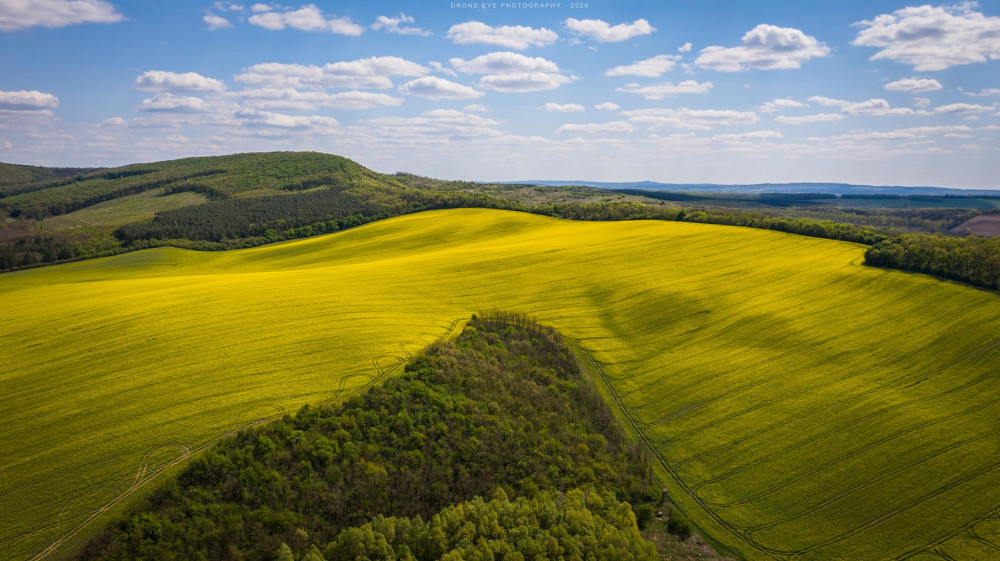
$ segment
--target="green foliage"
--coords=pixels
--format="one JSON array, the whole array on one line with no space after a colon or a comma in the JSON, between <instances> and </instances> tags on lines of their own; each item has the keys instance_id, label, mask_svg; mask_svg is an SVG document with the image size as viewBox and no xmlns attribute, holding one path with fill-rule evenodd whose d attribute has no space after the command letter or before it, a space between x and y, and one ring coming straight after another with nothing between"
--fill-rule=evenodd
<instances>
[{"instance_id":1,"label":"green foliage","mask_svg":"<svg viewBox=\"0 0 1000 561\"><path fill-rule=\"evenodd\" d=\"M667 524L667 528L668 532L683 540L691 536L692 530L690 523L684 515L679 511L673 508L670 513L670 517Z\"/></svg>"},{"instance_id":2,"label":"green foliage","mask_svg":"<svg viewBox=\"0 0 1000 561\"><path fill-rule=\"evenodd\" d=\"M471 501L445 508L426 523L419 519L377 517L370 523L342 531L325 549L325 558L330 561L343 561L375 559L466 560L491 559L582 559L651 560L657 559L655 546L642 540L628 504L617 500L612 493L573 489L564 493L550 491L531 499L521 498L511 501L501 491L489 503L478 497Z\"/></svg>"},{"instance_id":3,"label":"green foliage","mask_svg":"<svg viewBox=\"0 0 1000 561\"><path fill-rule=\"evenodd\" d=\"M866 264L932 274L991 289L1000 289L1000 239L972 237L962 238L908 234L878 243L869 248L864 256Z\"/></svg>"},{"instance_id":4,"label":"green foliage","mask_svg":"<svg viewBox=\"0 0 1000 561\"><path fill-rule=\"evenodd\" d=\"M303 407L296 415L235 435L193 462L178 478L153 493L143 507L87 548L82 559L170 558L271 559L284 543L297 553L319 546L327 559L385 558L410 552L420 559L465 558L503 536L512 538L501 551L522 551L527 559L556 552L610 551L615 548L646 558L630 508L614 496L641 503L660 496L649 480L648 461L637 448L627 445L623 431L596 390L581 374L574 358L555 332L518 315L490 312L477 317L455 341L437 344L407 366L405 373L338 406ZM497 500L447 507L493 492ZM503 489L532 499L509 502ZM531 518L540 520L537 527L520 530ZM375 515L387 517L363 526Z\"/></svg>"}]
</instances>

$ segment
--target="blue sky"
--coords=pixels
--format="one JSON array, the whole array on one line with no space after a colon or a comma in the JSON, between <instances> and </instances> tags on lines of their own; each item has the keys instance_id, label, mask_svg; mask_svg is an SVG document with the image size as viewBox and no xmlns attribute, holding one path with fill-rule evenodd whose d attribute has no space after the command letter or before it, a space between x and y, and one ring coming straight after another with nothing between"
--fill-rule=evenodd
<instances>
[{"instance_id":1,"label":"blue sky","mask_svg":"<svg viewBox=\"0 0 1000 561\"><path fill-rule=\"evenodd\" d=\"M290 3L68 0L0 0L0 162L65 166L116 165L189 156L277 150L313 150L344 155L381 172L406 171L435 177L480 180L539 179L740 183L810 181L1000 188L1000 2L925 4L904 1L524 2L294 2Z\"/></svg>"}]
</instances>

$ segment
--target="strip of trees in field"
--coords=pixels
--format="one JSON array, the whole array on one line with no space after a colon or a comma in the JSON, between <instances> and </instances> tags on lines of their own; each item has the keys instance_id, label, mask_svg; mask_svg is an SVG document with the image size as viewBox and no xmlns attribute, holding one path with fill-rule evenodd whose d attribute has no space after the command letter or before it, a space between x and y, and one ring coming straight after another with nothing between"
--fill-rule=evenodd
<instances>
[{"instance_id":1,"label":"strip of trees in field","mask_svg":"<svg viewBox=\"0 0 1000 561\"><path fill-rule=\"evenodd\" d=\"M639 537L638 527L647 524L664 497L652 479L650 459L645 448L630 439L557 333L518 314L489 313L473 319L455 341L437 343L407 366L404 373L338 405L304 406L297 414L241 432L205 453L87 547L81 559L357 559L440 559L448 553L493 554L520 552L523 558L570 556L571 552L602 551L606 559L655 559L655 549Z\"/></svg>"}]
</instances>

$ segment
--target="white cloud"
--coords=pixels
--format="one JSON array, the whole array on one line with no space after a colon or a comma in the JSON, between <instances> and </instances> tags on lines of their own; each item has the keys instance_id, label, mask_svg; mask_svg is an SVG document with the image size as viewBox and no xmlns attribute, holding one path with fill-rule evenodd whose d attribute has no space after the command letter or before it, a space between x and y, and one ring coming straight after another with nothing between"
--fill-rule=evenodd
<instances>
[{"instance_id":1,"label":"white cloud","mask_svg":"<svg viewBox=\"0 0 1000 561\"><path fill-rule=\"evenodd\" d=\"M688 42L683 45L677 49L679 53L680 52L690 52L692 49L692 43Z\"/></svg>"},{"instance_id":2,"label":"white cloud","mask_svg":"<svg viewBox=\"0 0 1000 561\"><path fill-rule=\"evenodd\" d=\"M839 107L843 113L855 115L884 116L888 116L911 115L915 113L912 109L906 108L892 108L886 100L875 98L862 102L853 102L820 96L811 96L807 101L830 107Z\"/></svg>"},{"instance_id":3,"label":"white cloud","mask_svg":"<svg viewBox=\"0 0 1000 561\"><path fill-rule=\"evenodd\" d=\"M633 122L646 124L652 127L666 127L699 130L708 130L717 126L730 126L749 125L757 123L759 119L756 113L731 110L697 110L686 108L673 109L663 108L653 108L624 111L620 114Z\"/></svg>"},{"instance_id":4,"label":"white cloud","mask_svg":"<svg viewBox=\"0 0 1000 561\"><path fill-rule=\"evenodd\" d=\"M983 88L979 93L973 92L966 92L965 91L966 95L975 96L987 96L1000 95L1000 88Z\"/></svg>"},{"instance_id":5,"label":"white cloud","mask_svg":"<svg viewBox=\"0 0 1000 561\"><path fill-rule=\"evenodd\" d=\"M801 116L793 116L779 115L773 119L777 122L793 125L798 125L811 124L821 122L826 122L839 121L843 119L844 115L840 113L825 113L821 114L817 114Z\"/></svg>"},{"instance_id":6,"label":"white cloud","mask_svg":"<svg viewBox=\"0 0 1000 561\"><path fill-rule=\"evenodd\" d=\"M416 144L426 148L427 142L449 145L449 141L501 136L500 132L492 128L497 122L491 119L455 110L440 109L422 113L416 117L380 117L365 122L365 129L374 133L381 142L387 139L395 141Z\"/></svg>"},{"instance_id":7,"label":"white cloud","mask_svg":"<svg viewBox=\"0 0 1000 561\"><path fill-rule=\"evenodd\" d=\"M957 103L936 107L933 111L940 113L974 113L989 112L994 110L994 107L977 104Z\"/></svg>"},{"instance_id":8,"label":"white cloud","mask_svg":"<svg viewBox=\"0 0 1000 561\"><path fill-rule=\"evenodd\" d=\"M303 92L290 88L259 88L234 93L233 97L238 97L246 101L255 108L262 108L307 111L322 107L326 107L338 109L361 110L379 107L397 106L403 103L404 99L380 93L357 91L351 91L332 94L318 91L311 91Z\"/></svg>"},{"instance_id":9,"label":"white cloud","mask_svg":"<svg viewBox=\"0 0 1000 561\"><path fill-rule=\"evenodd\" d=\"M760 130L751 132L732 134L733 133L714 135L711 140L718 141L722 141L726 142L731 141L740 141L750 139L771 139L784 138L781 132L773 130Z\"/></svg>"},{"instance_id":10,"label":"white cloud","mask_svg":"<svg viewBox=\"0 0 1000 561\"><path fill-rule=\"evenodd\" d=\"M212 4L215 8L221 11L235 11L233 12L242 11L246 8L244 5L237 4L230 2L217 1Z\"/></svg>"},{"instance_id":11,"label":"white cloud","mask_svg":"<svg viewBox=\"0 0 1000 561\"><path fill-rule=\"evenodd\" d=\"M787 108L797 108L806 107L806 105L800 102L790 98L779 98L763 103L758 109L760 112L771 113Z\"/></svg>"},{"instance_id":12,"label":"white cloud","mask_svg":"<svg viewBox=\"0 0 1000 561\"><path fill-rule=\"evenodd\" d=\"M50 110L56 108L59 103L58 98L51 94L42 92L35 90L22 90L18 91L0 91L0 110L21 111L29 111Z\"/></svg>"},{"instance_id":13,"label":"white cloud","mask_svg":"<svg viewBox=\"0 0 1000 561\"><path fill-rule=\"evenodd\" d=\"M399 88L401 93L429 99L468 99L481 97L483 93L473 88L440 78L432 76L427 76L410 81Z\"/></svg>"},{"instance_id":14,"label":"white cloud","mask_svg":"<svg viewBox=\"0 0 1000 561\"><path fill-rule=\"evenodd\" d=\"M125 17L115 11L114 5L102 0L0 0L0 31L12 31L38 26L52 28L58 28L76 24L89 23L113 23L123 21Z\"/></svg>"},{"instance_id":15,"label":"white cloud","mask_svg":"<svg viewBox=\"0 0 1000 561\"><path fill-rule=\"evenodd\" d=\"M187 96L177 96L166 93L158 93L152 98L143 100L139 105L135 107L135 111L148 112L167 112L190 113L198 113L214 111L218 108L211 103L199 97Z\"/></svg>"},{"instance_id":16,"label":"white cloud","mask_svg":"<svg viewBox=\"0 0 1000 561\"><path fill-rule=\"evenodd\" d=\"M630 65L619 66L612 68L605 72L605 76L623 76L627 75L645 77L659 77L664 73L673 69L676 64L682 57L675 55L659 55L651 58L636 62Z\"/></svg>"},{"instance_id":17,"label":"white cloud","mask_svg":"<svg viewBox=\"0 0 1000 561\"><path fill-rule=\"evenodd\" d=\"M296 10L285 7L285 11L271 11L255 10L261 5L255 5L252 9L259 12L248 19L249 23L271 30L282 30L286 27L306 31L327 31L332 33L353 36L360 36L365 29L361 26L354 23L347 17L339 17L327 18L315 4L308 4Z\"/></svg>"},{"instance_id":18,"label":"white cloud","mask_svg":"<svg viewBox=\"0 0 1000 561\"><path fill-rule=\"evenodd\" d=\"M505 26L493 27L478 21L470 21L454 25L448 30L446 37L456 44L487 44L522 50L532 46L546 46L558 40L558 33L545 28L535 28L524 26Z\"/></svg>"},{"instance_id":19,"label":"white cloud","mask_svg":"<svg viewBox=\"0 0 1000 561\"><path fill-rule=\"evenodd\" d=\"M557 88L563 84L573 82L573 78L559 74L540 72L523 72L519 73L497 74L483 76L477 84L484 88L507 93L519 93L550 90Z\"/></svg>"},{"instance_id":20,"label":"white cloud","mask_svg":"<svg viewBox=\"0 0 1000 561\"><path fill-rule=\"evenodd\" d=\"M275 63L263 63L250 66L235 77L237 81L262 87L321 88L384 89L392 87L391 77L398 76L415 77L429 73L430 69L414 62L394 56L383 56L356 60L330 63L323 66Z\"/></svg>"},{"instance_id":21,"label":"white cloud","mask_svg":"<svg viewBox=\"0 0 1000 561\"><path fill-rule=\"evenodd\" d=\"M541 57L528 57L514 52L493 52L467 61L460 58L451 58L449 63L459 71L464 73L495 74L533 72L558 73L560 70L557 64Z\"/></svg>"},{"instance_id":22,"label":"white cloud","mask_svg":"<svg viewBox=\"0 0 1000 561\"><path fill-rule=\"evenodd\" d=\"M859 46L877 47L882 49L870 58L873 60L888 60L913 65L915 71L938 71L954 66L1000 59L1000 17L988 17L972 10L978 5L974 2L965 2L959 5L906 7L889 14L880 15L870 21L860 21L856 25L863 28L852 43Z\"/></svg>"},{"instance_id":23,"label":"white cloud","mask_svg":"<svg viewBox=\"0 0 1000 561\"><path fill-rule=\"evenodd\" d=\"M919 108L925 109L930 106L932 102L929 98L923 97L918 97L914 99L913 105Z\"/></svg>"},{"instance_id":24,"label":"white cloud","mask_svg":"<svg viewBox=\"0 0 1000 561\"><path fill-rule=\"evenodd\" d=\"M455 71L445 67L442 63L435 61L431 61L427 64L436 71L453 77L457 77L458 76Z\"/></svg>"},{"instance_id":25,"label":"white cloud","mask_svg":"<svg viewBox=\"0 0 1000 561\"><path fill-rule=\"evenodd\" d=\"M799 69L803 63L814 58L826 56L831 51L826 45L797 29L779 27L761 23L742 37L743 46L733 47L710 46L702 50L694 63L703 68L727 72L734 72L752 68L765 70L778 69Z\"/></svg>"},{"instance_id":26,"label":"white cloud","mask_svg":"<svg viewBox=\"0 0 1000 561\"><path fill-rule=\"evenodd\" d=\"M585 107L578 104L561 104L550 102L541 107L542 109L548 112L576 112L585 111Z\"/></svg>"},{"instance_id":27,"label":"white cloud","mask_svg":"<svg viewBox=\"0 0 1000 561\"><path fill-rule=\"evenodd\" d=\"M575 78L563 75L556 63L540 57L529 57L511 52L495 52L466 61L455 57L449 61L459 72L486 74L479 81L480 87L503 92L528 92L554 89L565 83L572 82Z\"/></svg>"},{"instance_id":28,"label":"white cloud","mask_svg":"<svg viewBox=\"0 0 1000 561\"><path fill-rule=\"evenodd\" d=\"M602 20L594 19L579 20L574 18L569 18L564 21L564 25L579 35L584 36L602 42L621 42L639 36L651 34L656 30L644 19L639 19L630 24L624 23L612 26Z\"/></svg>"},{"instance_id":29,"label":"white cloud","mask_svg":"<svg viewBox=\"0 0 1000 561\"><path fill-rule=\"evenodd\" d=\"M925 138L930 135L934 134L957 133L973 130L967 126L927 126L925 127L915 127L882 132L874 131L862 131L831 137L831 139L838 140L885 140Z\"/></svg>"},{"instance_id":30,"label":"white cloud","mask_svg":"<svg viewBox=\"0 0 1000 561\"><path fill-rule=\"evenodd\" d=\"M854 115L889 116L910 115L914 113L913 109L905 108L892 108L886 100L882 99L871 99L863 102L848 103L841 108L841 112Z\"/></svg>"},{"instance_id":31,"label":"white cloud","mask_svg":"<svg viewBox=\"0 0 1000 561\"><path fill-rule=\"evenodd\" d=\"M487 112L490 110L485 105L479 104L472 104L464 107L463 109L464 111L483 112Z\"/></svg>"},{"instance_id":32,"label":"white cloud","mask_svg":"<svg viewBox=\"0 0 1000 561\"><path fill-rule=\"evenodd\" d=\"M912 93L917 93L940 90L944 87L935 79L928 79L908 78L891 82L885 85L884 88L891 91L900 91Z\"/></svg>"},{"instance_id":33,"label":"white cloud","mask_svg":"<svg viewBox=\"0 0 1000 561\"><path fill-rule=\"evenodd\" d=\"M375 30L384 30L388 33L393 33L401 35L429 36L433 34L429 31L421 28L401 26L401 24L408 23L414 23L415 19L401 12L398 17L378 16L375 21L370 27Z\"/></svg>"},{"instance_id":34,"label":"white cloud","mask_svg":"<svg viewBox=\"0 0 1000 561\"><path fill-rule=\"evenodd\" d=\"M636 128L631 123L624 121L614 121L605 123L575 124L565 124L560 126L556 131L560 133L608 134L633 132Z\"/></svg>"},{"instance_id":35,"label":"white cloud","mask_svg":"<svg viewBox=\"0 0 1000 561\"><path fill-rule=\"evenodd\" d=\"M233 25L229 20L221 16L218 16L214 14L206 14L201 20L208 24L208 29L212 31L226 27L232 27Z\"/></svg>"},{"instance_id":36,"label":"white cloud","mask_svg":"<svg viewBox=\"0 0 1000 561\"><path fill-rule=\"evenodd\" d=\"M283 129L290 129L301 130L310 129L314 132L323 133L331 133L340 125L335 118L311 115L307 116L295 116L264 111L248 110L237 111L236 117L242 120L245 124Z\"/></svg>"},{"instance_id":37,"label":"white cloud","mask_svg":"<svg viewBox=\"0 0 1000 561\"><path fill-rule=\"evenodd\" d=\"M656 100L661 99L668 95L684 93L707 93L714 85L710 82L699 83L693 80L687 80L676 84L670 82L666 82L659 84L643 86L637 83L631 83L616 89L617 91L642 95L645 99Z\"/></svg>"},{"instance_id":38,"label":"white cloud","mask_svg":"<svg viewBox=\"0 0 1000 561\"><path fill-rule=\"evenodd\" d=\"M618 104L611 102L603 102L605 103L596 104L594 107L599 110L615 111L621 108Z\"/></svg>"},{"instance_id":39,"label":"white cloud","mask_svg":"<svg viewBox=\"0 0 1000 561\"><path fill-rule=\"evenodd\" d=\"M280 8L280 5L272 5L260 3L256 3L251 6L250 10L256 13L272 11Z\"/></svg>"},{"instance_id":40,"label":"white cloud","mask_svg":"<svg viewBox=\"0 0 1000 561\"><path fill-rule=\"evenodd\" d=\"M162 92L173 91L200 92L221 92L227 88L220 80L209 78L193 72L177 73L166 71L152 70L144 73L137 77L133 85L135 89L146 91Z\"/></svg>"}]
</instances>

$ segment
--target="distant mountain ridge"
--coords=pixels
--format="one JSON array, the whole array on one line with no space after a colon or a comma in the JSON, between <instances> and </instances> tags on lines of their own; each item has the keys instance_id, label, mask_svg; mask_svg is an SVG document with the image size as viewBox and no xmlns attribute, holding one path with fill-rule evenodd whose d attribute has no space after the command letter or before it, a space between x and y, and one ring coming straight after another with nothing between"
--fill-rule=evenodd
<instances>
[{"instance_id":1,"label":"distant mountain ridge","mask_svg":"<svg viewBox=\"0 0 1000 561\"><path fill-rule=\"evenodd\" d=\"M752 194L761 193L828 193L837 195L878 194L907 196L916 195L978 197L987 196L1000 198L1000 189L963 189L922 186L917 187L860 185L841 183L812 183L808 182L792 183L731 184L733 185L701 183L663 183L651 181L629 182L563 181L530 180L528 181L500 181L491 183L522 185L535 185L552 187L581 186L609 189L633 189L670 191L728 193Z\"/></svg>"}]
</instances>

